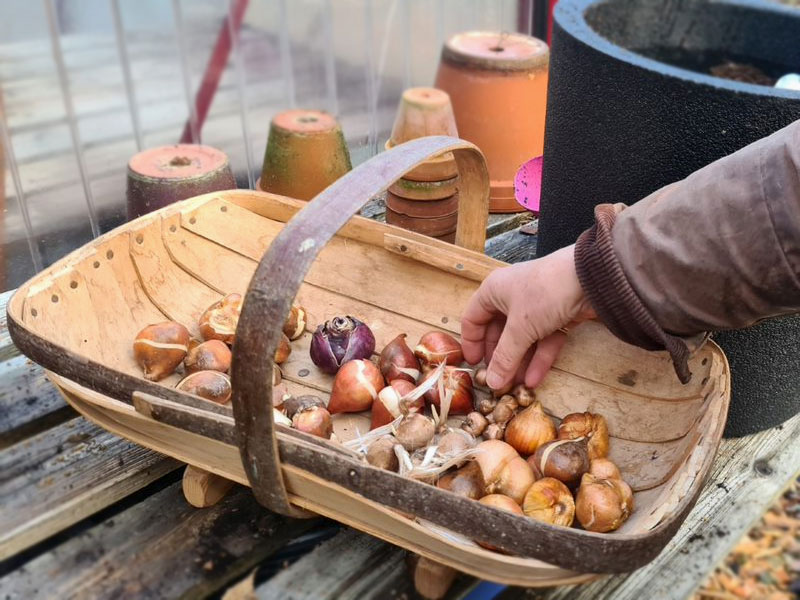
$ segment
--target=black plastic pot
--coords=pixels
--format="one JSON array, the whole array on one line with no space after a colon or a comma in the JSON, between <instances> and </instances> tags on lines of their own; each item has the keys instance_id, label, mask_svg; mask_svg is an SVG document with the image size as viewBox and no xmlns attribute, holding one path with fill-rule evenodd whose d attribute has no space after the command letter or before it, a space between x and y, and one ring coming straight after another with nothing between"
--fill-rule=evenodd
<instances>
[{"instance_id":1,"label":"black plastic pot","mask_svg":"<svg viewBox=\"0 0 800 600\"><path fill-rule=\"evenodd\" d=\"M633 203L661 187L683 178L699 168L785 126L800 118L800 93L714 77L707 70L728 60L753 66L774 79L786 73L800 71L800 12L769 2L721 0L562 0L556 7L550 70L539 242L539 256L574 242L578 235L591 224L594 205L609 202ZM731 360L733 372L733 401L726 436L738 436L779 424L800 411L800 318L790 316L743 331L715 335Z\"/></svg>"}]
</instances>

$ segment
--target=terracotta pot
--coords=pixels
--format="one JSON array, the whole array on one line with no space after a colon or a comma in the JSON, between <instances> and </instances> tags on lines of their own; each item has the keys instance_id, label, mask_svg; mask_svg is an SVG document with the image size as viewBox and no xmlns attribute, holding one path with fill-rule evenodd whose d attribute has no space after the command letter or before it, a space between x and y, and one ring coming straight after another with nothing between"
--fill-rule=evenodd
<instances>
[{"instance_id":1,"label":"terracotta pot","mask_svg":"<svg viewBox=\"0 0 800 600\"><path fill-rule=\"evenodd\" d=\"M455 119L449 95L445 92L436 88L422 87L406 89L401 96L390 138L391 142L396 145L421 137L436 135L443 135L458 137Z\"/></svg>"},{"instance_id":2,"label":"terracotta pot","mask_svg":"<svg viewBox=\"0 0 800 600\"><path fill-rule=\"evenodd\" d=\"M257 187L261 190L305 200L310 200L329 185L352 168L349 152L340 126L334 117L324 112L309 110L290 110L278 114L272 120L260 178Z\"/></svg>"},{"instance_id":3,"label":"terracotta pot","mask_svg":"<svg viewBox=\"0 0 800 600\"><path fill-rule=\"evenodd\" d=\"M476 144L486 156L491 182L490 212L520 212L526 210L515 202L513 184L516 171L524 162L543 153L545 115L549 52L547 45L538 39L520 34L505 34L486 32L467 32L450 37L443 48L435 86L449 92L452 101L460 137Z\"/></svg>"},{"instance_id":4,"label":"terracotta pot","mask_svg":"<svg viewBox=\"0 0 800 600\"><path fill-rule=\"evenodd\" d=\"M414 200L410 200L397 196L388 191L386 199L386 206L394 212L411 217L427 218L448 216L458 212L459 195L455 194L451 197L440 200L423 202Z\"/></svg>"},{"instance_id":5,"label":"terracotta pot","mask_svg":"<svg viewBox=\"0 0 800 600\"><path fill-rule=\"evenodd\" d=\"M128 220L133 219L174 202L209 192L233 189L237 187L227 156L221 151L211 147L201 145L179 144L179 145L159 147L145 150L133 156L128 163L126 199Z\"/></svg>"},{"instance_id":6,"label":"terracotta pot","mask_svg":"<svg viewBox=\"0 0 800 600\"><path fill-rule=\"evenodd\" d=\"M453 196L458 191L458 176L439 181L422 182L409 180L404 178L399 179L389 187L389 192L397 196L411 200L424 201L430 201L439 200Z\"/></svg>"},{"instance_id":7,"label":"terracotta pot","mask_svg":"<svg viewBox=\"0 0 800 600\"><path fill-rule=\"evenodd\" d=\"M455 232L457 222L458 214L456 213L439 217L428 218L412 217L398 213L387 207L386 212L386 223L393 225L412 231L433 237L446 235Z\"/></svg>"},{"instance_id":8,"label":"terracotta pot","mask_svg":"<svg viewBox=\"0 0 800 600\"><path fill-rule=\"evenodd\" d=\"M450 179L458 175L457 165L453 154L448 152L437 157L426 161L404 175L405 179L412 181L429 182ZM387 151L395 146L394 145L389 139L384 146Z\"/></svg>"}]
</instances>

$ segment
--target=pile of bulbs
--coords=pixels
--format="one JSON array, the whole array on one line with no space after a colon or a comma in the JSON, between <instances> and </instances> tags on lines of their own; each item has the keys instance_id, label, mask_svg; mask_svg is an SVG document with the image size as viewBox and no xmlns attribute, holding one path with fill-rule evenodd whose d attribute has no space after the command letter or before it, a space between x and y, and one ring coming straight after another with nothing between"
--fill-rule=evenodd
<instances>
[{"instance_id":1,"label":"pile of bulbs","mask_svg":"<svg viewBox=\"0 0 800 600\"><path fill-rule=\"evenodd\" d=\"M343 443L372 465L427 482L454 493L515 514L566 527L577 521L587 531L608 532L619 528L633 511L633 494L614 463L608 459L609 435L604 416L587 412L567 415L558 424L546 413L532 391L521 385L497 392L486 388L486 369L464 368L461 346L453 336L437 330L423 335L412 351L401 333L382 349L377 364L371 360L375 352L375 338L369 327L357 318L346 316L330 319L315 330L310 347L311 361L322 371L334 376L329 402L312 395L294 397L279 389L272 396L275 422L328 439L333 437L332 414L371 412L371 431ZM174 321L151 325L141 331L134 342L134 355L146 378L157 381L174 372L182 364L186 376L176 385L179 389L222 404L230 400L230 349L241 309L242 296L232 293L208 308L199 321L203 342L191 340L187 329ZM283 329L283 338L274 359L278 365L286 360L291 352L289 341L299 338L305 330L306 312L295 305ZM281 381L280 368L275 367L273 387ZM476 395L476 386L484 391Z\"/></svg>"}]
</instances>

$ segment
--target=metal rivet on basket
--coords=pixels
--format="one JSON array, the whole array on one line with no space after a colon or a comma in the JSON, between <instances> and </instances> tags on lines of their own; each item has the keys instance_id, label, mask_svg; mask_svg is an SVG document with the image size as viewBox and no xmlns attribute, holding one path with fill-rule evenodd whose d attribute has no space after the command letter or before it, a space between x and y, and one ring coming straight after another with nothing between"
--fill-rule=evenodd
<instances>
[{"instance_id":1,"label":"metal rivet on basket","mask_svg":"<svg viewBox=\"0 0 800 600\"><path fill-rule=\"evenodd\" d=\"M98 261L94 261L93 266L96 269L100 267L100 262Z\"/></svg>"},{"instance_id":2,"label":"metal rivet on basket","mask_svg":"<svg viewBox=\"0 0 800 600\"><path fill-rule=\"evenodd\" d=\"M310 372L309 370L304 368L299 371L298 374L299 377L304 377L308 376Z\"/></svg>"},{"instance_id":3,"label":"metal rivet on basket","mask_svg":"<svg viewBox=\"0 0 800 600\"><path fill-rule=\"evenodd\" d=\"M196 222L196 218L194 216L189 219L190 224L195 224Z\"/></svg>"},{"instance_id":4,"label":"metal rivet on basket","mask_svg":"<svg viewBox=\"0 0 800 600\"><path fill-rule=\"evenodd\" d=\"M33 317L37 317L38 316L38 312L37 309L33 308L32 310L31 308L31 314Z\"/></svg>"},{"instance_id":5,"label":"metal rivet on basket","mask_svg":"<svg viewBox=\"0 0 800 600\"><path fill-rule=\"evenodd\" d=\"M73 281L70 282L70 288L72 289L76 289L78 286L78 282L73 280Z\"/></svg>"},{"instance_id":6,"label":"metal rivet on basket","mask_svg":"<svg viewBox=\"0 0 800 600\"><path fill-rule=\"evenodd\" d=\"M445 324L449 322L449 318L447 316L443 316L441 320L442 323Z\"/></svg>"},{"instance_id":7,"label":"metal rivet on basket","mask_svg":"<svg viewBox=\"0 0 800 600\"><path fill-rule=\"evenodd\" d=\"M224 205L220 207L221 212L227 212L228 209L226 205L225 207Z\"/></svg>"},{"instance_id":8,"label":"metal rivet on basket","mask_svg":"<svg viewBox=\"0 0 800 600\"><path fill-rule=\"evenodd\" d=\"M408 251L408 247L404 244L401 244L399 248L401 252L406 252Z\"/></svg>"},{"instance_id":9,"label":"metal rivet on basket","mask_svg":"<svg viewBox=\"0 0 800 600\"><path fill-rule=\"evenodd\" d=\"M704 366L708 363L708 359L707 357L703 359L701 364Z\"/></svg>"},{"instance_id":10,"label":"metal rivet on basket","mask_svg":"<svg viewBox=\"0 0 800 600\"><path fill-rule=\"evenodd\" d=\"M111 260L114 256L114 252L112 250L108 250L106 254L107 259Z\"/></svg>"},{"instance_id":11,"label":"metal rivet on basket","mask_svg":"<svg viewBox=\"0 0 800 600\"><path fill-rule=\"evenodd\" d=\"M177 229L177 228L174 224L170 226L169 231L175 233Z\"/></svg>"},{"instance_id":12,"label":"metal rivet on basket","mask_svg":"<svg viewBox=\"0 0 800 600\"><path fill-rule=\"evenodd\" d=\"M460 263L456 264L456 269L458 270L462 270L464 269L464 265Z\"/></svg>"},{"instance_id":13,"label":"metal rivet on basket","mask_svg":"<svg viewBox=\"0 0 800 600\"><path fill-rule=\"evenodd\" d=\"M143 243L143 236L141 233L137 235L135 239L138 245Z\"/></svg>"},{"instance_id":14,"label":"metal rivet on basket","mask_svg":"<svg viewBox=\"0 0 800 600\"><path fill-rule=\"evenodd\" d=\"M55 294L54 293L51 297L51 301L54 303L57 303L59 300L58 296Z\"/></svg>"}]
</instances>

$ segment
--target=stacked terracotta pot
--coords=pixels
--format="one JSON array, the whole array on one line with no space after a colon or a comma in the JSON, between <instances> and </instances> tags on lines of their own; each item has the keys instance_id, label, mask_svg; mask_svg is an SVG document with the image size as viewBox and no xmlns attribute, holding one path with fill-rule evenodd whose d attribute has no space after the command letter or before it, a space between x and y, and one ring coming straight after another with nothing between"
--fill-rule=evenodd
<instances>
[{"instance_id":1,"label":"stacked terracotta pot","mask_svg":"<svg viewBox=\"0 0 800 600\"><path fill-rule=\"evenodd\" d=\"M453 153L446 153L422 164L394 183L388 190L386 201L386 219L387 223L430 236L452 242L455 236L458 213L458 171ZM410 88L403 93L390 139L386 144L387 149L416 138L434 135L458 136L450 98L446 92L432 88Z\"/></svg>"},{"instance_id":2,"label":"stacked terracotta pot","mask_svg":"<svg viewBox=\"0 0 800 600\"><path fill-rule=\"evenodd\" d=\"M515 201L514 180L517 171L527 160L543 155L545 115L549 59L549 49L543 41L525 35L488 32L468 32L455 35L448 40L443 48L435 86L449 93L452 99L457 124L461 137L477 145L486 157L491 182L490 201L490 212L518 212L526 210Z\"/></svg>"}]
</instances>

